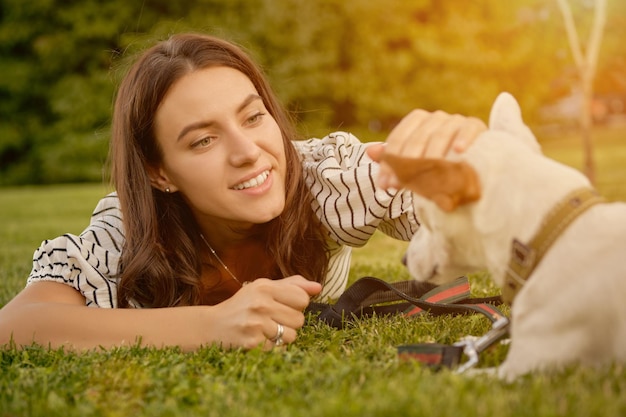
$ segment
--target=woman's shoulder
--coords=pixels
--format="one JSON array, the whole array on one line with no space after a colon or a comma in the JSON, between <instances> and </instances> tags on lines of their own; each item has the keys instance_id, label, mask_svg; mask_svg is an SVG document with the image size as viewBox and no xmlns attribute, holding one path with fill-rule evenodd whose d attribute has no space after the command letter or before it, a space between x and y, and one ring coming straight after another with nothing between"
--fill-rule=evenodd
<instances>
[{"instance_id":1,"label":"woman's shoulder","mask_svg":"<svg viewBox=\"0 0 626 417\"><path fill-rule=\"evenodd\" d=\"M78 236L71 234L65 234L49 240L45 240L35 252L33 258L33 266L26 285L36 282L45 281L59 282L71 286L82 294L86 300L86 304L103 307L114 307L116 303L116 288L118 276L119 257L124 243L124 238L121 213L117 194L111 193L100 200L93 212L89 226Z\"/></svg>"},{"instance_id":2,"label":"woman's shoulder","mask_svg":"<svg viewBox=\"0 0 626 417\"><path fill-rule=\"evenodd\" d=\"M120 206L119 199L116 192L111 192L105 196L100 199L95 208L93 212L92 216L98 216L103 215L108 212L116 210L119 210Z\"/></svg>"}]
</instances>

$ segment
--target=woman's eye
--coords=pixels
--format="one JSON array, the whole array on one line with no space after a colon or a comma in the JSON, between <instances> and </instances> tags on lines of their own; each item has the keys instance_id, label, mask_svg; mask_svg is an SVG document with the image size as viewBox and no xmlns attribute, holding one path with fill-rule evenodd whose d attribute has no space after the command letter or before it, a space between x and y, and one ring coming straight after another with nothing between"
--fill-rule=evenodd
<instances>
[{"instance_id":1,"label":"woman's eye","mask_svg":"<svg viewBox=\"0 0 626 417\"><path fill-rule=\"evenodd\" d=\"M204 137L197 141L192 144L192 147L195 148L201 148L209 146L213 141L213 138L211 137Z\"/></svg>"},{"instance_id":2,"label":"woman's eye","mask_svg":"<svg viewBox=\"0 0 626 417\"><path fill-rule=\"evenodd\" d=\"M253 124L261 120L265 113L257 113L247 119L247 124Z\"/></svg>"}]
</instances>

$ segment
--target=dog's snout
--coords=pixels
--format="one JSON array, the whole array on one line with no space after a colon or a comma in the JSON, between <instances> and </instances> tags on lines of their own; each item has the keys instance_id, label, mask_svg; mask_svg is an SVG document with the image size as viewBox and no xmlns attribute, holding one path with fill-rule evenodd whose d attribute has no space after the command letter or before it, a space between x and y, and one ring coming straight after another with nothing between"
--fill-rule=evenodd
<instances>
[{"instance_id":1,"label":"dog's snout","mask_svg":"<svg viewBox=\"0 0 626 417\"><path fill-rule=\"evenodd\" d=\"M406 267L407 265L407 254L405 253L402 257L401 261L404 266Z\"/></svg>"}]
</instances>

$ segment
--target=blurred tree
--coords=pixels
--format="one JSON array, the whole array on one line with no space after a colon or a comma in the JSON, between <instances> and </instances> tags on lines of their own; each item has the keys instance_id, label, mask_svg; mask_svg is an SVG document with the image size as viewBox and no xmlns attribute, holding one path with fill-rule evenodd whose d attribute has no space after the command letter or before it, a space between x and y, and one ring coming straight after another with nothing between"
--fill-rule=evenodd
<instances>
[{"instance_id":1,"label":"blurred tree","mask_svg":"<svg viewBox=\"0 0 626 417\"><path fill-rule=\"evenodd\" d=\"M601 53L598 58L598 62L597 75L594 81L594 90L601 94L616 93L626 96L626 49L623 44L626 34L626 1L612 1L607 4L607 18L602 45Z\"/></svg>"},{"instance_id":2,"label":"blurred tree","mask_svg":"<svg viewBox=\"0 0 626 417\"><path fill-rule=\"evenodd\" d=\"M486 117L491 103L499 91L507 90L519 97L525 108L535 109L550 90L550 83L544 81L555 77L559 68L554 65L555 42L546 42L546 31L553 40L557 32L543 27L548 12L544 4L532 1L514 0L505 3L495 0L459 3L428 0L372 2L367 0L354 0L348 3L335 0L304 1L300 0L285 0L282 8L276 8L274 1L266 1L265 12L259 12L260 30L254 31L250 40L258 49L283 97L296 110L307 109L301 116L304 122L336 128L350 128L364 126L386 130L411 108L441 109Z\"/></svg>"},{"instance_id":3,"label":"blurred tree","mask_svg":"<svg viewBox=\"0 0 626 417\"><path fill-rule=\"evenodd\" d=\"M570 48L576 65L582 97L580 120L582 132L584 163L584 171L591 183L595 184L595 162L593 156L592 131L592 105L594 80L596 76L598 57L606 21L606 0L594 0L593 22L589 34L588 42L583 46L580 40L570 5L566 0L556 0L562 13Z\"/></svg>"},{"instance_id":4,"label":"blurred tree","mask_svg":"<svg viewBox=\"0 0 626 417\"><path fill-rule=\"evenodd\" d=\"M427 0L388 0L380 3L369 0L191 0L143 0L139 3L120 0L0 0L0 184L14 183L100 180L106 156L111 105L115 87L135 53L171 33L192 30L223 36L244 46L262 63L281 98L296 115L306 135L323 135L330 129L354 130L367 140L371 132L377 140L411 108L442 109L486 118L493 98L503 89L512 92L520 101L528 119L545 100L569 93L567 45L556 3L543 0L485 0L478 2ZM624 4L617 13L608 13L605 59L599 62L598 73L611 73L612 87L622 80L626 59L620 40L625 35Z\"/></svg>"},{"instance_id":5,"label":"blurred tree","mask_svg":"<svg viewBox=\"0 0 626 417\"><path fill-rule=\"evenodd\" d=\"M182 16L185 2L152 1L153 8L147 11L135 2L94 0L28 0L0 0L0 122L0 184L15 183L37 183L97 180L102 178L102 164L106 157L111 101L113 86L109 72L113 57L123 50L119 36L130 31L147 32L159 20L161 13Z\"/></svg>"}]
</instances>

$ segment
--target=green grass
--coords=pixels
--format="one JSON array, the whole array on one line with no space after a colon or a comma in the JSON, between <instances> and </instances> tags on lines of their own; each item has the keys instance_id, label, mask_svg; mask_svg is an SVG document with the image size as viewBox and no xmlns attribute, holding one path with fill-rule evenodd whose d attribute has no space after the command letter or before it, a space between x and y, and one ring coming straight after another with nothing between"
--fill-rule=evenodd
<instances>
[{"instance_id":1,"label":"green grass","mask_svg":"<svg viewBox=\"0 0 626 417\"><path fill-rule=\"evenodd\" d=\"M479 335L487 331L489 323L480 316L454 317L423 317L410 320L397 317L364 319L343 330L335 330L312 319L301 331L298 341L283 351L224 351L210 347L191 353L183 353L176 349L124 348L78 354L34 346L25 350L0 349L0 416L327 416L389 416L402 415L429 416L626 416L626 367L619 365L598 369L572 367L559 373L531 375L509 384L488 377L460 375L448 371L434 372L417 364L397 360L396 345L432 341L451 343L468 334ZM0 307L21 290L30 269L31 254L42 240L67 232L78 233L84 228L97 201L107 191L101 184L0 189ZM409 279L399 261L407 244L376 234L367 246L355 252L351 281L365 274L394 280ZM623 132L618 135L607 134L598 144L600 190L609 190L613 199L626 199L626 166L623 162L626 150ZM568 141L554 139L544 143L544 151L557 159L575 161L578 156L569 149ZM496 291L483 273L471 276L474 294L481 296ZM499 364L506 356L506 345L498 345L483 356L481 367Z\"/></svg>"},{"instance_id":2,"label":"green grass","mask_svg":"<svg viewBox=\"0 0 626 417\"><path fill-rule=\"evenodd\" d=\"M616 128L600 127L595 129L592 138L594 148L593 155L596 166L596 186L607 199L614 200L626 200L626 127ZM583 163L582 147L581 143L582 138L578 135L572 133L566 134L552 134L538 135L544 153L549 156L575 168L582 169Z\"/></svg>"}]
</instances>

